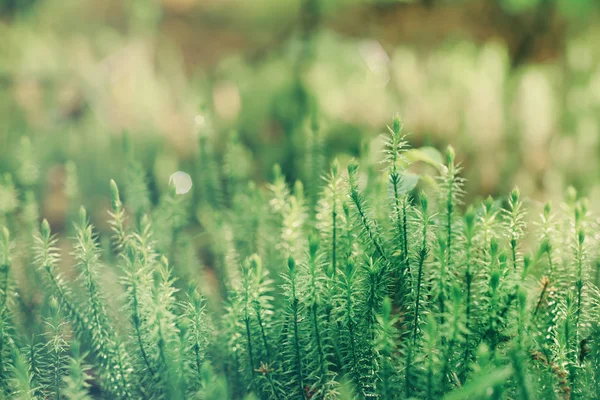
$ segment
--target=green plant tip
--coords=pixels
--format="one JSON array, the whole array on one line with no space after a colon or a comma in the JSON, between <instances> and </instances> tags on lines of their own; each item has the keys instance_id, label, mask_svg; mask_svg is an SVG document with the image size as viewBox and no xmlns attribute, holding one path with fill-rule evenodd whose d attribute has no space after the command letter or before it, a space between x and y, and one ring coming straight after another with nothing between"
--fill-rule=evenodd
<instances>
[{"instance_id":1,"label":"green plant tip","mask_svg":"<svg viewBox=\"0 0 600 400\"><path fill-rule=\"evenodd\" d=\"M484 202L484 207L487 214L489 214L492 212L494 205L494 199L490 196L488 196Z\"/></svg>"},{"instance_id":2,"label":"green plant tip","mask_svg":"<svg viewBox=\"0 0 600 400\"><path fill-rule=\"evenodd\" d=\"M393 132L397 135L400 134L402 128L401 123L399 116L396 116L393 121L392 128Z\"/></svg>"},{"instance_id":3,"label":"green plant tip","mask_svg":"<svg viewBox=\"0 0 600 400\"><path fill-rule=\"evenodd\" d=\"M495 237L490 240L490 252L493 258L494 257L498 255L498 250L499 246L498 241Z\"/></svg>"},{"instance_id":4,"label":"green plant tip","mask_svg":"<svg viewBox=\"0 0 600 400\"><path fill-rule=\"evenodd\" d=\"M348 163L347 170L350 177L352 177L356 175L358 168L358 163L353 159Z\"/></svg>"},{"instance_id":5,"label":"green plant tip","mask_svg":"<svg viewBox=\"0 0 600 400\"><path fill-rule=\"evenodd\" d=\"M279 164L275 164L273 167L273 177L275 181L276 181L282 178L282 172L281 167Z\"/></svg>"},{"instance_id":6,"label":"green plant tip","mask_svg":"<svg viewBox=\"0 0 600 400\"><path fill-rule=\"evenodd\" d=\"M428 208L428 200L427 196L425 192L421 192L420 196L420 200L421 208L424 213L426 213Z\"/></svg>"},{"instance_id":7,"label":"green plant tip","mask_svg":"<svg viewBox=\"0 0 600 400\"><path fill-rule=\"evenodd\" d=\"M111 201L112 209L116 211L120 209L121 205L119 191L118 187L116 183L112 178L110 181L110 189Z\"/></svg>"},{"instance_id":8,"label":"green plant tip","mask_svg":"<svg viewBox=\"0 0 600 400\"><path fill-rule=\"evenodd\" d=\"M552 203L548 202L546 204L545 202L543 213L545 219L548 219L550 215L551 211L551 204Z\"/></svg>"},{"instance_id":9,"label":"green plant tip","mask_svg":"<svg viewBox=\"0 0 600 400\"><path fill-rule=\"evenodd\" d=\"M520 191L516 186L511 192L510 198L511 200L511 204L514 205L518 203L519 201L520 195Z\"/></svg>"},{"instance_id":10,"label":"green plant tip","mask_svg":"<svg viewBox=\"0 0 600 400\"><path fill-rule=\"evenodd\" d=\"M348 276L352 274L354 270L354 263L351 261L349 259L346 265L346 273Z\"/></svg>"},{"instance_id":11,"label":"green plant tip","mask_svg":"<svg viewBox=\"0 0 600 400\"><path fill-rule=\"evenodd\" d=\"M473 228L475 220L475 212L474 208L471 204L465 213L464 217L466 226L471 230Z\"/></svg>"},{"instance_id":12,"label":"green plant tip","mask_svg":"<svg viewBox=\"0 0 600 400\"><path fill-rule=\"evenodd\" d=\"M494 290L498 288L500 280L501 273L499 270L495 270L491 272L490 277L490 287Z\"/></svg>"},{"instance_id":13,"label":"green plant tip","mask_svg":"<svg viewBox=\"0 0 600 400\"><path fill-rule=\"evenodd\" d=\"M523 266L524 264L523 271L523 276L524 276L528 273L529 269L531 266L532 262L532 258L531 254L526 254L523 258Z\"/></svg>"},{"instance_id":14,"label":"green plant tip","mask_svg":"<svg viewBox=\"0 0 600 400\"><path fill-rule=\"evenodd\" d=\"M333 176L336 177L338 176L340 167L339 162L337 158L335 158L331 163L331 171Z\"/></svg>"},{"instance_id":15,"label":"green plant tip","mask_svg":"<svg viewBox=\"0 0 600 400\"><path fill-rule=\"evenodd\" d=\"M455 158L455 152L454 148L450 145L449 145L446 150L446 162L448 166L450 166L454 164Z\"/></svg>"},{"instance_id":16,"label":"green plant tip","mask_svg":"<svg viewBox=\"0 0 600 400\"><path fill-rule=\"evenodd\" d=\"M295 262L294 258L290 256L287 261L288 268L290 272L291 273L295 272L296 263Z\"/></svg>"},{"instance_id":17,"label":"green plant tip","mask_svg":"<svg viewBox=\"0 0 600 400\"><path fill-rule=\"evenodd\" d=\"M249 263L250 263L249 267L256 275L259 279L262 275L262 261L259 255L258 254L254 254L249 257Z\"/></svg>"},{"instance_id":18,"label":"green plant tip","mask_svg":"<svg viewBox=\"0 0 600 400\"><path fill-rule=\"evenodd\" d=\"M343 211L346 218L348 219L350 215L350 209L347 203L345 201L342 206Z\"/></svg>"},{"instance_id":19,"label":"green plant tip","mask_svg":"<svg viewBox=\"0 0 600 400\"><path fill-rule=\"evenodd\" d=\"M47 220L48 219L43 219L41 226L41 232L42 236L46 242L50 237L51 233L51 231L50 226Z\"/></svg>"}]
</instances>

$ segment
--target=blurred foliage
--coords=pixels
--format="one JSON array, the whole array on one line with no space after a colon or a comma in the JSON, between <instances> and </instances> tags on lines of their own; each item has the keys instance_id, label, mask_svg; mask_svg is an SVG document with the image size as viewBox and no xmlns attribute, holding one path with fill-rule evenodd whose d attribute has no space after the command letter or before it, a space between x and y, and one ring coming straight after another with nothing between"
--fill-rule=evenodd
<instances>
[{"instance_id":1,"label":"blurred foliage","mask_svg":"<svg viewBox=\"0 0 600 400\"><path fill-rule=\"evenodd\" d=\"M569 183L591 196L599 192L600 150L598 119L600 103L600 54L595 44L600 36L598 3L591 0L400 1L336 0L243 1L239 0L84 1L66 0L0 1L0 121L0 171L19 172L28 153L33 158L45 185L35 188L48 201L43 214L67 212L58 194L67 179L67 160L79 166L81 200L103 204L105 182L123 172L127 158L123 151L123 132L128 132L144 168L151 171L151 188L165 187L169 175L178 168L201 168L193 163L205 145L223 154L235 143L249 177L263 181L270 177L271 166L277 162L291 181L313 173L308 163L376 154L383 144L375 133L385 131L385 123L396 113L402 114L411 145L440 147L452 142L466 167L469 193L482 196L507 192L515 183L537 200L556 200ZM21 176L16 184L26 185L27 180Z\"/></svg>"}]
</instances>

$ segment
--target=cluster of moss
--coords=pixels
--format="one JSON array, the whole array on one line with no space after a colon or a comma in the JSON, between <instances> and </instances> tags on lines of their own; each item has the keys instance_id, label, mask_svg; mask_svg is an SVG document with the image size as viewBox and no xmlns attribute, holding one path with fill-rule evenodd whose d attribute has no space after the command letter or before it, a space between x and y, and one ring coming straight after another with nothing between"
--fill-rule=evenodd
<instances>
[{"instance_id":1,"label":"cluster of moss","mask_svg":"<svg viewBox=\"0 0 600 400\"><path fill-rule=\"evenodd\" d=\"M242 146L235 141L221 161L206 145L199 154L194 193L180 195L174 190L152 196L144 169L132 156L123 175L123 203L115 180L109 183L111 205L107 218L113 234L98 234L84 208L74 213L70 241L53 235L46 219L39 223L38 201L27 184L15 184L7 174L0 185L0 223L4 226L0 243L0 389L4 397L23 399L149 398L182 399L264 398L269 399L397 398L588 399L600 394L600 373L597 226L588 213L587 201L569 189L561 211L555 214L547 204L538 218L526 216L527 205L516 188L506 199L488 199L473 205L463 205L462 178L451 147L444 158L430 151L408 150L399 119L394 120L386 137L382 168L350 162L344 172L334 160L328 172L313 171L305 186L300 181L290 186L277 166L271 183L264 187L246 180L234 161ZM438 172L437 177L411 172L411 161L428 163ZM71 164L73 179L66 189L77 190L76 169ZM310 160L320 159L316 147Z\"/></svg>"}]
</instances>

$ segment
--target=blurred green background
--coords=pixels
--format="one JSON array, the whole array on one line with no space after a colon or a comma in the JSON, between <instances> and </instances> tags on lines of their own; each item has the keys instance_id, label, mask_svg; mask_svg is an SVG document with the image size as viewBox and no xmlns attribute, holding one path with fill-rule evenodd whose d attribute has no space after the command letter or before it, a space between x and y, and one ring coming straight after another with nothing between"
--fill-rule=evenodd
<instances>
[{"instance_id":1,"label":"blurred green background","mask_svg":"<svg viewBox=\"0 0 600 400\"><path fill-rule=\"evenodd\" d=\"M11 172L18 186L33 185L42 200L42 215L62 222L68 207L69 166L77 165L79 201L106 209L109 177L119 178L124 165L123 134L127 131L137 155L147 170L152 190L164 188L171 173L180 168L200 180L207 165L197 161L201 152L216 151L214 161L235 172L239 178L270 179L272 164L279 163L290 181L317 172L332 158L379 157L380 137L395 114L400 114L412 145L442 148L451 143L463 164L468 192L472 197L507 193L515 184L534 201L557 200L567 185L573 185L593 199L600 196L600 5L594 0L151 0L0 0L0 172Z\"/></svg>"}]
</instances>

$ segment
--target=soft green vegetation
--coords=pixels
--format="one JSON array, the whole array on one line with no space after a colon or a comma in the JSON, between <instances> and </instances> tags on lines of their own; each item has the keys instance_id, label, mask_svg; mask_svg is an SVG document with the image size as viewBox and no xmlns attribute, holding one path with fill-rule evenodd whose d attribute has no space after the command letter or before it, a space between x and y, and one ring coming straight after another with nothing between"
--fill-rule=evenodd
<instances>
[{"instance_id":1,"label":"soft green vegetation","mask_svg":"<svg viewBox=\"0 0 600 400\"><path fill-rule=\"evenodd\" d=\"M262 398L267 399L469 399L591 399L600 392L598 227L584 200L572 188L556 211L548 204L540 209L515 189L506 198L463 204L463 177L452 147L442 156L432 148L408 149L399 119L394 120L385 137L383 164L350 161L345 169L334 159L327 171L318 171L324 160L318 145L308 149L306 181L289 184L276 165L271 182L265 186L249 181L240 165L244 148L234 137L221 156L203 141L195 163L193 192L160 191L126 142L124 169L118 184L112 179L103 192L111 197L100 214L73 206L81 184L75 163L66 163L67 223L62 233L54 234L47 220L40 221L40 199L35 196L39 176L35 157L24 158L14 177L7 173L0 182L0 397L20 399L186 399Z\"/></svg>"},{"instance_id":2,"label":"soft green vegetation","mask_svg":"<svg viewBox=\"0 0 600 400\"><path fill-rule=\"evenodd\" d=\"M136 143L137 154L151 176L160 174L158 165L150 166L152 145L160 146L160 162L192 161L199 133L211 137L212 145L223 150L231 131L252 151L253 162L242 169L260 182L268 178L273 164L278 163L288 180L309 179L303 169L302 150L307 144L301 132L314 104L318 104L322 134L319 139L327 158L363 157L366 143L377 135L393 113L402 110L412 143L442 148L452 143L464 164L468 202L479 194L504 195L516 184L530 197L558 202L565 186L572 185L588 197L600 196L600 111L600 28L600 2L593 0L181 0L106 2L70 0L0 0L0 36L3 40L0 49L0 171L15 170L17 146L23 135L31 136L34 156L54 163L75 162L83 180L80 202L94 210L94 200L106 193L106 183L111 177L121 184L122 155L108 146L109 139L127 129ZM107 164L104 151L114 155Z\"/></svg>"}]
</instances>

